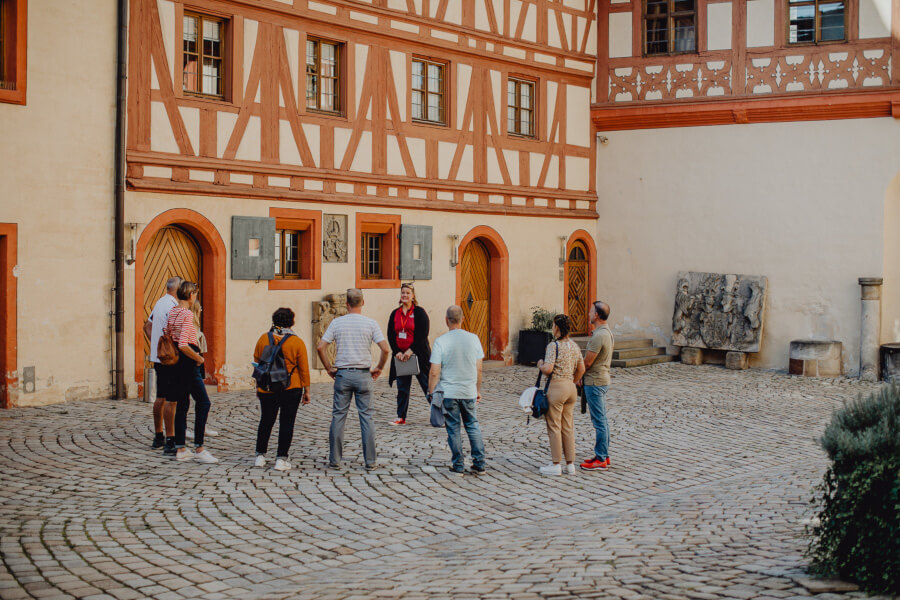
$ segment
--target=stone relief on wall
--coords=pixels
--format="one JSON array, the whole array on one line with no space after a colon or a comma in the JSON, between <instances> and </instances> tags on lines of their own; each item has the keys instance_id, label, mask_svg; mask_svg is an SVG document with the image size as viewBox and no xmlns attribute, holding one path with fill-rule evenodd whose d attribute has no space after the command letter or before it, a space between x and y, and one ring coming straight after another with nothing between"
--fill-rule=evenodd
<instances>
[{"instance_id":1,"label":"stone relief on wall","mask_svg":"<svg viewBox=\"0 0 900 600\"><path fill-rule=\"evenodd\" d=\"M347 314L346 292L341 294L329 294L321 301L313 303L312 312L313 318L312 322L313 328L313 343L310 349L310 353L314 358L314 368L321 369L323 368L315 349L331 322L336 318ZM335 346L332 344L327 351L330 359L334 365Z\"/></svg>"},{"instance_id":2,"label":"stone relief on wall","mask_svg":"<svg viewBox=\"0 0 900 600\"><path fill-rule=\"evenodd\" d=\"M333 214L324 214L324 221L323 250L323 258L324 262L337 263L346 263L348 259L347 226L347 215Z\"/></svg>"},{"instance_id":3,"label":"stone relief on wall","mask_svg":"<svg viewBox=\"0 0 900 600\"><path fill-rule=\"evenodd\" d=\"M745 275L690 272L679 272L673 319L673 345L689 347L745 352L758 352L761 340L767 283L767 277Z\"/></svg>"}]
</instances>

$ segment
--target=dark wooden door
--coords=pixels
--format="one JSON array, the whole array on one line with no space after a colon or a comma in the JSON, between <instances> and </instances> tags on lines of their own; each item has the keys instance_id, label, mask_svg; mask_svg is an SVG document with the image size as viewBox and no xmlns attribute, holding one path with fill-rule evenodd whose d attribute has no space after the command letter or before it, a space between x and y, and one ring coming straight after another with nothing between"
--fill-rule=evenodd
<instances>
[{"instance_id":1,"label":"dark wooden door","mask_svg":"<svg viewBox=\"0 0 900 600\"><path fill-rule=\"evenodd\" d=\"M461 263L462 272L461 297L461 305L464 318L462 328L479 336L486 358L489 354L490 324L490 258L487 250L483 243L474 239L464 250Z\"/></svg>"},{"instance_id":2,"label":"dark wooden door","mask_svg":"<svg viewBox=\"0 0 900 600\"><path fill-rule=\"evenodd\" d=\"M588 301L588 260L584 249L578 241L569 253L567 264L568 278L567 298L569 315L572 321L573 333L579 335L588 333Z\"/></svg>"}]
</instances>

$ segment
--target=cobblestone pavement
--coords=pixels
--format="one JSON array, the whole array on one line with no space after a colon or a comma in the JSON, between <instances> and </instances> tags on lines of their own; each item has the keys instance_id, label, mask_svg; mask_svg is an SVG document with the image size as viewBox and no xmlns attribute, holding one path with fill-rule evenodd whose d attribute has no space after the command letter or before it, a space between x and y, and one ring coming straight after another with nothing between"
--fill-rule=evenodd
<instances>
[{"instance_id":1,"label":"cobblestone pavement","mask_svg":"<svg viewBox=\"0 0 900 600\"><path fill-rule=\"evenodd\" d=\"M827 463L814 440L839 403L876 387L849 380L811 380L758 370L735 372L712 366L692 367L674 364L615 371L609 398L613 469L552 478L537 474L549 456L543 422L527 424L514 407L520 391L532 382L534 370L518 367L487 371L479 413L488 451L488 476L450 474L445 433L430 427L422 395L414 394L409 426L389 427L395 403L385 381L378 381L377 420L379 468L368 474L362 467L358 424L351 408L343 470L326 469L330 385L313 385L314 404L300 409L292 452L293 470L285 473L252 467L258 408L250 392L214 395L211 424L223 434L208 441L220 464L177 463L150 449L150 406L140 402L90 401L0 412L0 597L193 598L460 598L509 599L619 598L704 599L795 598L809 595L791 579L803 572L803 530L812 486L820 480ZM589 457L594 433L586 415L576 414L579 458ZM862 595L819 594L822 600Z\"/></svg>"}]
</instances>

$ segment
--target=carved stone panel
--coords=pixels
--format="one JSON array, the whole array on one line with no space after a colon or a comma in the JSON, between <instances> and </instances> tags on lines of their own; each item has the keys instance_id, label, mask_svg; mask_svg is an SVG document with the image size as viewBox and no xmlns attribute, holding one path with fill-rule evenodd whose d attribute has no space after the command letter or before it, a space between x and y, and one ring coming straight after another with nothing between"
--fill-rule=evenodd
<instances>
[{"instance_id":1,"label":"carved stone panel","mask_svg":"<svg viewBox=\"0 0 900 600\"><path fill-rule=\"evenodd\" d=\"M673 318L673 345L687 347L758 353L761 341L767 282L767 278L762 276L689 272L679 272Z\"/></svg>"},{"instance_id":2,"label":"carved stone panel","mask_svg":"<svg viewBox=\"0 0 900 600\"><path fill-rule=\"evenodd\" d=\"M337 263L344 263L348 262L348 245L347 222L347 215L335 214L325 214L323 224L324 228L323 237L323 258L324 262Z\"/></svg>"},{"instance_id":3,"label":"carved stone panel","mask_svg":"<svg viewBox=\"0 0 900 600\"><path fill-rule=\"evenodd\" d=\"M336 318L347 314L346 292L342 294L329 294L321 301L313 303L312 309L313 341L311 353L314 358L314 368L320 369L324 368L314 349L318 344L331 322ZM334 363L335 346L333 344L326 350L333 365Z\"/></svg>"}]
</instances>

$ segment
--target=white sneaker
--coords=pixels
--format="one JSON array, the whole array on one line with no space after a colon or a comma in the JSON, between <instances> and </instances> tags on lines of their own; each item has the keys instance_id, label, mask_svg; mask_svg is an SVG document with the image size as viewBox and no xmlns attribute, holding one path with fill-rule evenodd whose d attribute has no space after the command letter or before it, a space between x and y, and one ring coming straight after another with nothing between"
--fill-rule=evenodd
<instances>
[{"instance_id":1,"label":"white sneaker","mask_svg":"<svg viewBox=\"0 0 900 600\"><path fill-rule=\"evenodd\" d=\"M213 437L217 437L220 435L218 431L207 427L205 429L205 435Z\"/></svg>"},{"instance_id":2,"label":"white sneaker","mask_svg":"<svg viewBox=\"0 0 900 600\"><path fill-rule=\"evenodd\" d=\"M274 466L274 470L282 471L286 471L291 469L291 464L286 460L278 458Z\"/></svg>"},{"instance_id":3,"label":"white sneaker","mask_svg":"<svg viewBox=\"0 0 900 600\"><path fill-rule=\"evenodd\" d=\"M562 475L562 469L560 464L552 464L552 463L545 466L540 467L540 473L543 475L547 475L551 476L556 475Z\"/></svg>"},{"instance_id":4,"label":"white sneaker","mask_svg":"<svg viewBox=\"0 0 900 600\"><path fill-rule=\"evenodd\" d=\"M576 473L576 469L574 463L568 463L566 466L566 474L569 475L575 475Z\"/></svg>"},{"instance_id":5,"label":"white sneaker","mask_svg":"<svg viewBox=\"0 0 900 600\"><path fill-rule=\"evenodd\" d=\"M196 453L196 458L197 462L208 464L212 464L220 461L207 450L205 448L203 451Z\"/></svg>"},{"instance_id":6,"label":"white sneaker","mask_svg":"<svg viewBox=\"0 0 900 600\"><path fill-rule=\"evenodd\" d=\"M267 460L266 462L266 457L263 455L257 455L254 465L256 467L265 467Z\"/></svg>"},{"instance_id":7,"label":"white sneaker","mask_svg":"<svg viewBox=\"0 0 900 600\"><path fill-rule=\"evenodd\" d=\"M187 448L183 448L178 450L177 451L175 457L175 461L184 461L189 460L195 457L195 453Z\"/></svg>"}]
</instances>

